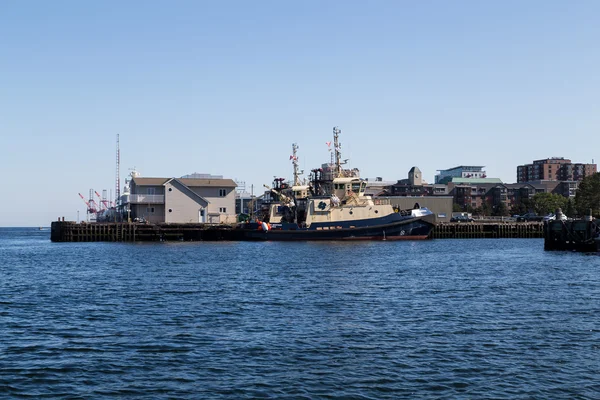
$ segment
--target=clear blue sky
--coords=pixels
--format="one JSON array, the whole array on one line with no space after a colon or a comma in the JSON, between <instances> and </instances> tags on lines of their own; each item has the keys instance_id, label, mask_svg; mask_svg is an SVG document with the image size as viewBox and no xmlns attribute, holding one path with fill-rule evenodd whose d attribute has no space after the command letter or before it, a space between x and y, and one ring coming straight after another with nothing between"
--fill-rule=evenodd
<instances>
[{"instance_id":1,"label":"clear blue sky","mask_svg":"<svg viewBox=\"0 0 600 400\"><path fill-rule=\"evenodd\" d=\"M331 140L333 125L342 128L343 156L367 178L404 179L412 166L418 166L430 183L437 170L462 165L485 165L488 175L510 183L516 181L516 166L550 156L564 156L576 162L600 161L600 30L598 1L258 1L5 1L0 2L0 169L3 183L0 198L0 226L46 226L60 215L73 220L86 212L78 193L87 195L90 188L114 190L116 134L121 137L121 180L134 165L145 176L177 177L194 172L217 174L261 187L275 176L291 177L291 143L298 142L301 166L307 171L330 159L325 142Z\"/></svg>"}]
</instances>

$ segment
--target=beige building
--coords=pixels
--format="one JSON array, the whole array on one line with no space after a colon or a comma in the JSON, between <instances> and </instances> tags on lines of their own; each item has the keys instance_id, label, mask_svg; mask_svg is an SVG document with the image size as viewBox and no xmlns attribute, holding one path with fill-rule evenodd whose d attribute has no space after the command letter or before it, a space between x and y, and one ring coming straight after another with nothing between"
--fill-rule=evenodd
<instances>
[{"instance_id":1,"label":"beige building","mask_svg":"<svg viewBox=\"0 0 600 400\"><path fill-rule=\"evenodd\" d=\"M208 223L212 224L225 223L232 223L236 222L235 205L235 192L236 184L232 179L212 178L207 179L187 178L149 178L133 177L130 183L130 192L122 197L122 203L129 212L131 220L144 220L150 223Z\"/></svg>"}]
</instances>

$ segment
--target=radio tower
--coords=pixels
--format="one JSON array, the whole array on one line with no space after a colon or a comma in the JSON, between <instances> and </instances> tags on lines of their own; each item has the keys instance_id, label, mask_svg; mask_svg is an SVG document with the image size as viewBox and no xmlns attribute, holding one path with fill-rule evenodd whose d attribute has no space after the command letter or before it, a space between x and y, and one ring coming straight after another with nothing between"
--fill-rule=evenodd
<instances>
[{"instance_id":1,"label":"radio tower","mask_svg":"<svg viewBox=\"0 0 600 400\"><path fill-rule=\"evenodd\" d=\"M119 138L119 134L117 134L116 158L116 176L115 205L119 205L120 195L120 157Z\"/></svg>"}]
</instances>

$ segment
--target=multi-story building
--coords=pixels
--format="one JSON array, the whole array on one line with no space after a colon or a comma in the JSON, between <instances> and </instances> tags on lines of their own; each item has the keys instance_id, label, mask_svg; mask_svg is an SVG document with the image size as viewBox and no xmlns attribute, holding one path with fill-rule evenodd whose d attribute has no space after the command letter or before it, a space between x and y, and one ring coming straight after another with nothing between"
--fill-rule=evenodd
<instances>
[{"instance_id":1,"label":"multi-story building","mask_svg":"<svg viewBox=\"0 0 600 400\"><path fill-rule=\"evenodd\" d=\"M497 183L485 183L471 184L463 183L451 185L450 193L453 197L454 203L460 206L464 210L480 208L486 207L491 213L502 204L509 206L509 190L506 184L499 182Z\"/></svg>"},{"instance_id":2,"label":"multi-story building","mask_svg":"<svg viewBox=\"0 0 600 400\"><path fill-rule=\"evenodd\" d=\"M517 183L537 181L580 181L586 176L591 175L597 172L597 168L596 164L592 164L572 163L571 160L560 157L554 157L545 159L536 160L531 164L521 165L517 167Z\"/></svg>"},{"instance_id":3,"label":"multi-story building","mask_svg":"<svg viewBox=\"0 0 600 400\"><path fill-rule=\"evenodd\" d=\"M438 170L439 174L435 175L435 184L444 184L450 182L454 178L486 178L487 176L485 171L483 171L484 166L458 166L453 168L445 170Z\"/></svg>"},{"instance_id":4,"label":"multi-story building","mask_svg":"<svg viewBox=\"0 0 600 400\"><path fill-rule=\"evenodd\" d=\"M232 179L212 178L143 178L133 174L129 186L129 193L125 193L121 198L121 204L132 219L138 219L153 223L232 223L236 221L235 206L235 189L237 185Z\"/></svg>"},{"instance_id":5,"label":"multi-story building","mask_svg":"<svg viewBox=\"0 0 600 400\"><path fill-rule=\"evenodd\" d=\"M526 183L514 183L512 184L505 184L507 191L507 200L506 204L509 209L520 204L525 200L531 199L536 193L536 189L533 185Z\"/></svg>"},{"instance_id":6,"label":"multi-story building","mask_svg":"<svg viewBox=\"0 0 600 400\"><path fill-rule=\"evenodd\" d=\"M423 180L421 170L417 167L413 167L409 170L407 179L398 180L396 183L386 185L385 190L388 195L395 196L448 196L448 189L446 185L442 184L428 184Z\"/></svg>"}]
</instances>

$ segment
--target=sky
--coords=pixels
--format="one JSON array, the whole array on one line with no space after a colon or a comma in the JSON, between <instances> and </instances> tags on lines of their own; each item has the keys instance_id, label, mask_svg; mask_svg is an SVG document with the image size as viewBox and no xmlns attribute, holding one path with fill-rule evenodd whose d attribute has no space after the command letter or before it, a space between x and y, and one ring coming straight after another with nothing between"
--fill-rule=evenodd
<instances>
[{"instance_id":1,"label":"sky","mask_svg":"<svg viewBox=\"0 0 600 400\"><path fill-rule=\"evenodd\" d=\"M291 145L297 142L300 166L307 172L330 160L326 142L331 141L333 126L341 128L342 157L365 178L381 177L388 182L406 178L410 167L419 166L426 181L433 182L436 171L462 165L484 165L488 176L515 183L517 166L548 157L563 157L585 163L600 160L600 30L598 1L373 1L332 0L278 1L61 1L7 0L0 2L0 168L3 183L0 195L0 226L47 226L59 217L69 220L84 219L86 206L77 193L88 197L90 189L114 195L116 184L116 136L120 136L121 184L134 167L143 177L179 177L194 172L221 175L243 183L256 194L276 177L292 178Z\"/></svg>"}]
</instances>

